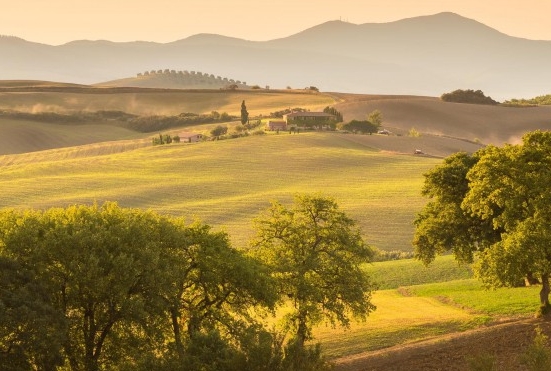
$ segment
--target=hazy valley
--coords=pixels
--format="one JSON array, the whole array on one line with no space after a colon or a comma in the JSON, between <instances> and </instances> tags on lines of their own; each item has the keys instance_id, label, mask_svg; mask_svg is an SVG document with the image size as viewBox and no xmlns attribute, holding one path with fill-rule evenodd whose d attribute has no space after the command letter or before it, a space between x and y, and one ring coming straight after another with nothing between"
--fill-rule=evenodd
<instances>
[{"instance_id":1,"label":"hazy valley","mask_svg":"<svg viewBox=\"0 0 551 371\"><path fill-rule=\"evenodd\" d=\"M521 107L443 102L441 94L457 89L481 89L494 99L529 98L549 93L551 41L535 41L510 37L473 20L449 12L388 23L357 25L339 21L328 22L282 39L259 42L202 34L165 44L145 42L76 41L54 47L11 37L0 38L0 60L0 209L43 209L80 204L91 205L114 201L120 206L205 222L217 232L228 233L231 246L240 252L247 251L254 232L252 221L275 200L290 204L295 194L320 193L335 199L343 211L358 223L365 241L383 256L411 257L415 218L428 201L421 193L426 173L457 152L473 153L487 145L517 144L528 131L551 131L551 104L534 104ZM364 322L354 322L346 332L323 323L313 329L314 339L322 343L324 355L341 371L450 369L475 371L472 360L494 359L500 370L527 370L520 357L531 344L536 326L551 336L550 321L535 319L539 286L503 288L487 292L474 277L471 264L458 265L449 254L427 267L412 258L363 265L378 289L372 299L377 308ZM342 130L266 131L268 120L282 120L273 113L296 108L319 112L328 106L338 110L346 121L366 119L375 109L381 112L385 134L357 134ZM202 134L204 141L153 145L159 136L177 136L186 133ZM252 125L245 129L238 118L244 102ZM228 132L217 139L212 130L222 124ZM231 272L222 260L218 276ZM187 117L196 117L198 122L178 125ZM3 344L0 330L0 356Z\"/></svg>"},{"instance_id":2,"label":"hazy valley","mask_svg":"<svg viewBox=\"0 0 551 371\"><path fill-rule=\"evenodd\" d=\"M401 94L438 96L444 92L460 88L480 89L497 100L545 95L551 75L547 66L551 56L551 42L521 39L508 36L475 21L450 13L413 18L390 23L357 25L339 21L331 21L282 39L259 42L230 38L219 35L201 34L164 44L149 42L118 43L106 41L76 41L56 46L39 44L12 37L0 37L0 54L11 57L0 59L0 79L31 79L88 84L94 84L137 75L146 71L164 69L197 71L247 82L248 84L283 89L289 86L296 88L314 85L324 91L381 94Z\"/></svg>"}]
</instances>

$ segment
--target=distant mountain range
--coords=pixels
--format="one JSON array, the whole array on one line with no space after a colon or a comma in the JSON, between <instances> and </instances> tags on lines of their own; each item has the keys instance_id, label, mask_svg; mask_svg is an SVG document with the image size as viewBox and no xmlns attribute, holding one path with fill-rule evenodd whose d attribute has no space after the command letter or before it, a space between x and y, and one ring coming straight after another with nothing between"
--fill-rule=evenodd
<instances>
[{"instance_id":1,"label":"distant mountain range","mask_svg":"<svg viewBox=\"0 0 551 371\"><path fill-rule=\"evenodd\" d=\"M15 37L0 37L0 80L28 79L90 84L134 76L143 71L163 69L206 71L222 77L226 76L253 84L275 88L317 86L320 90L357 93L404 94L437 96L456 89L479 89L494 99L527 98L551 93L551 41L537 41L511 37L473 20L451 13L442 13L434 15L418 17L387 23L358 25L339 21L330 21L285 38L262 42L257 42L209 34L200 34L171 43L135 42L118 43L106 41L75 41L59 46L53 46L26 41Z\"/></svg>"}]
</instances>

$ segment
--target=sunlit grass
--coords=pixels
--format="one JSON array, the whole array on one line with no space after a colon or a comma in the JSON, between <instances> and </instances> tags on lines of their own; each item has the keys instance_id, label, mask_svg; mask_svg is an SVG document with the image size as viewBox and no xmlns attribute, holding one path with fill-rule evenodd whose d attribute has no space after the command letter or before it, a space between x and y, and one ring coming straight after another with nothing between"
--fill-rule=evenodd
<instances>
[{"instance_id":1,"label":"sunlit grass","mask_svg":"<svg viewBox=\"0 0 551 371\"><path fill-rule=\"evenodd\" d=\"M347 331L340 328L333 329L329 326L321 326L317 327L314 334L315 338L314 342L320 342L326 355L331 358L335 358L358 353L380 349L400 344L409 343L448 333L460 331L476 327L488 321L490 316L479 314L474 314L462 309L442 303L435 298L427 297L403 296L395 290L385 290L374 293L373 301L378 309L370 315L365 322L354 322Z\"/></svg>"},{"instance_id":2,"label":"sunlit grass","mask_svg":"<svg viewBox=\"0 0 551 371\"><path fill-rule=\"evenodd\" d=\"M428 339L436 336L463 331L498 321L511 318L526 318L534 315L539 305L539 287L502 288L495 290L486 290L479 281L471 278L461 279L464 274L473 277L469 270L450 270L454 262L451 256L439 257L432 265L432 271L428 272L411 260L377 263L370 266L368 270L371 276L380 278L381 286L395 286L400 288L374 292L373 302L378 308L363 322L352 322L350 329L334 328L324 325L318 326L314 332L314 342L320 342L325 354L330 358L337 358L345 356ZM408 282L433 281L451 279L444 282L408 285ZM390 274L392 270L396 270L396 274ZM389 281L384 281L387 276Z\"/></svg>"},{"instance_id":3,"label":"sunlit grass","mask_svg":"<svg viewBox=\"0 0 551 371\"><path fill-rule=\"evenodd\" d=\"M473 277L472 268L466 264L461 265L456 261L452 255L438 257L434 262L427 266L415 259L406 259L393 261L379 262L365 265L364 268L373 281L377 284L379 289L394 289L403 286L419 285L428 283L445 282L454 280L469 279Z\"/></svg>"},{"instance_id":4,"label":"sunlit grass","mask_svg":"<svg viewBox=\"0 0 551 371\"><path fill-rule=\"evenodd\" d=\"M420 194L423 178L422 174L435 165L439 160L376 152L372 148L353 143L334 133L304 133L293 135L283 134L277 135L256 136L222 141L147 147L121 152L108 150L105 144L96 148L89 147L83 152L77 148L72 148L0 157L0 207L24 207L43 208L79 203L114 201L125 207L138 207L186 217L190 220L197 217L216 228L226 228L237 247L245 247L253 232L251 220L268 207L271 199L290 203L294 194L320 192L335 198L341 209L357 221L369 243L382 249L409 250L413 231L412 221L426 201Z\"/></svg>"},{"instance_id":5,"label":"sunlit grass","mask_svg":"<svg viewBox=\"0 0 551 371\"><path fill-rule=\"evenodd\" d=\"M535 286L511 288L502 288L491 290L485 289L479 281L474 279L468 280L459 280L442 283L435 283L416 286L409 288L410 294L421 297L436 297L443 301L447 301L454 305L494 316L530 316L535 314L539 306L539 291L541 287Z\"/></svg>"}]
</instances>

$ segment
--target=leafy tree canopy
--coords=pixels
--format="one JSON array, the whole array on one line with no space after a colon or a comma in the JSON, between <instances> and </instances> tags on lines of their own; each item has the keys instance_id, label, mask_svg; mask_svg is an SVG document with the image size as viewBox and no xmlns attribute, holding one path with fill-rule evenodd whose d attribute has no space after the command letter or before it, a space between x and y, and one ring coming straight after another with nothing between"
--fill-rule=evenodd
<instances>
[{"instance_id":1,"label":"leafy tree canopy","mask_svg":"<svg viewBox=\"0 0 551 371\"><path fill-rule=\"evenodd\" d=\"M297 195L291 208L276 202L263 214L256 219L255 224L257 232L256 238L252 242L256 256L264 262L272 271L272 275L277 281L282 297L291 301L294 310L287 317L287 324L294 329L296 344L299 348L303 347L305 341L310 339L312 326L324 319L328 320L333 324L348 326L351 314L363 318L375 308L371 302L372 285L359 265L371 259L373 250L365 244L354 222L340 210L335 200L319 195Z\"/></svg>"},{"instance_id":2,"label":"leafy tree canopy","mask_svg":"<svg viewBox=\"0 0 551 371\"><path fill-rule=\"evenodd\" d=\"M341 125L341 129L349 131L356 133L376 133L380 127L381 126L370 122L366 120L361 121L357 120L353 120L345 124Z\"/></svg>"},{"instance_id":3,"label":"leafy tree canopy","mask_svg":"<svg viewBox=\"0 0 551 371\"><path fill-rule=\"evenodd\" d=\"M125 370L131 359L132 369L180 370L189 369L228 369L214 366L225 360L241 360L239 369L251 369L247 363L252 340L265 335L252 319L251 310L257 307L273 308L277 298L272 279L259 262L230 247L228 236L198 222L186 226L183 220L136 209L124 209L111 202L100 206L75 206L38 211L3 210L0 215L0 360L19 365L17 370L56 370L59 364L72 371ZM201 346L205 338L215 340L222 355Z\"/></svg>"},{"instance_id":4,"label":"leafy tree canopy","mask_svg":"<svg viewBox=\"0 0 551 371\"><path fill-rule=\"evenodd\" d=\"M431 199L415 221L416 228L414 243L416 256L427 263L433 260L436 254L451 250L462 261L471 262L474 256L478 257L475 266L476 274L489 286L516 285L528 276L537 276L543 284L540 294L541 305L544 311L549 307L549 277L551 273L551 192L551 132L536 131L525 135L522 144L499 147L490 146L470 155L462 153L450 156L444 163L425 176L424 194Z\"/></svg>"},{"instance_id":5,"label":"leafy tree canopy","mask_svg":"<svg viewBox=\"0 0 551 371\"><path fill-rule=\"evenodd\" d=\"M331 114L335 116L335 120L337 123L343 121L343 117L342 113L337 110L333 107L330 107L328 106L324 108L323 112L326 113Z\"/></svg>"},{"instance_id":6,"label":"leafy tree canopy","mask_svg":"<svg viewBox=\"0 0 551 371\"><path fill-rule=\"evenodd\" d=\"M218 137L227 133L228 129L228 127L224 125L218 125L213 129L210 131L211 135L218 138Z\"/></svg>"},{"instance_id":7,"label":"leafy tree canopy","mask_svg":"<svg viewBox=\"0 0 551 371\"><path fill-rule=\"evenodd\" d=\"M379 127L382 125L383 119L382 113L378 110L373 110L375 111L370 112L367 117L367 121L378 127Z\"/></svg>"},{"instance_id":8,"label":"leafy tree canopy","mask_svg":"<svg viewBox=\"0 0 551 371\"><path fill-rule=\"evenodd\" d=\"M547 105L551 105L551 94L547 94L547 95L538 96L533 98L527 99L514 99L508 100L504 102L505 105L518 106L530 106Z\"/></svg>"},{"instance_id":9,"label":"leafy tree canopy","mask_svg":"<svg viewBox=\"0 0 551 371\"><path fill-rule=\"evenodd\" d=\"M475 91L470 89L464 90L459 89L450 93L446 93L441 96L441 99L446 102L465 103L477 104L490 105L495 105L499 103L488 96L485 96L481 90L477 90Z\"/></svg>"}]
</instances>

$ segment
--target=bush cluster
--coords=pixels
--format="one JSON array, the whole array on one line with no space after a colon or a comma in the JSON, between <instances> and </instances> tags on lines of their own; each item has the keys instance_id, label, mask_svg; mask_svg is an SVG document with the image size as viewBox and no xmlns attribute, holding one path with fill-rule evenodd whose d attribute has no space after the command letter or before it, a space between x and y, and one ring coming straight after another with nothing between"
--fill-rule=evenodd
<instances>
[{"instance_id":1,"label":"bush cluster","mask_svg":"<svg viewBox=\"0 0 551 371\"><path fill-rule=\"evenodd\" d=\"M177 116L146 116L136 117L128 121L127 123L128 128L136 131L147 133L148 132L161 131L176 127L182 127L206 123L226 122L237 118L224 112L221 114L215 111L208 114L182 113Z\"/></svg>"},{"instance_id":2,"label":"bush cluster","mask_svg":"<svg viewBox=\"0 0 551 371\"><path fill-rule=\"evenodd\" d=\"M395 250L389 251L381 250L377 250L373 258L373 261L376 262L391 261L395 260L410 259L414 258L414 255L413 251L407 251Z\"/></svg>"},{"instance_id":3,"label":"bush cluster","mask_svg":"<svg viewBox=\"0 0 551 371\"><path fill-rule=\"evenodd\" d=\"M290 109L290 108L278 111L272 112L270 114L271 117L278 118L282 118L284 114L289 114L293 112L307 112L308 110L304 108L296 107L297 108Z\"/></svg>"},{"instance_id":4,"label":"bush cluster","mask_svg":"<svg viewBox=\"0 0 551 371\"><path fill-rule=\"evenodd\" d=\"M475 91L470 89L464 90L459 89L450 93L446 93L441 96L441 100L446 102L465 103L477 104L488 105L496 105L499 103L488 96L485 96L481 90L477 90Z\"/></svg>"},{"instance_id":5,"label":"bush cluster","mask_svg":"<svg viewBox=\"0 0 551 371\"><path fill-rule=\"evenodd\" d=\"M503 104L509 106L519 106L526 107L544 105L551 105L551 94L547 94L549 95L538 96L530 99L513 99L505 101Z\"/></svg>"},{"instance_id":6,"label":"bush cluster","mask_svg":"<svg viewBox=\"0 0 551 371\"><path fill-rule=\"evenodd\" d=\"M177 71L173 69L161 69L157 70L152 70L137 74L137 78L142 78L148 76L152 76L164 78L169 78L173 80L177 79L216 85L224 85L235 84L239 86L247 86L246 82L225 77L217 76L213 74L205 73L198 71L193 71L181 70Z\"/></svg>"}]
</instances>

